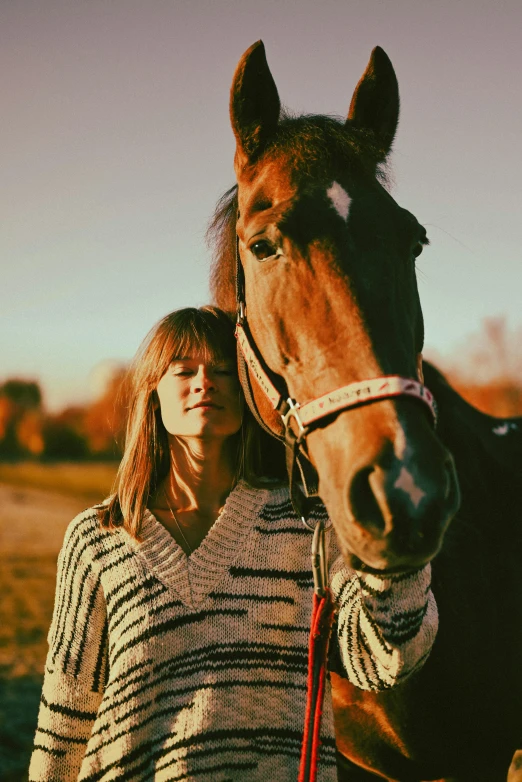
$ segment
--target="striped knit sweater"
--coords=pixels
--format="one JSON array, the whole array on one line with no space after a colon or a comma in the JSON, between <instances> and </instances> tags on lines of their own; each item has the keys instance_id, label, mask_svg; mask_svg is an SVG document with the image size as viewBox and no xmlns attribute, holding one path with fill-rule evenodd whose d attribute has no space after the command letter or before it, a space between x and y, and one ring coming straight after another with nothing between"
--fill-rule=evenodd
<instances>
[{"instance_id":1,"label":"striped knit sweater","mask_svg":"<svg viewBox=\"0 0 522 782\"><path fill-rule=\"evenodd\" d=\"M255 490L241 482L228 498L224 510L197 550L188 558L162 525L147 511L139 544L122 529L112 533L100 529L94 508L78 516L69 526L59 560L56 596L37 731L29 775L33 782L76 780L87 782L170 780L265 782L296 782L306 697L307 650L313 588L310 561L311 537L293 513L286 489ZM405 579L381 579L349 571L338 556L335 541L330 535L331 584L338 603L337 649L349 679L363 689L382 689L396 684L420 666L432 647L437 627L437 611L430 587L430 566ZM322 727L322 743L318 779L322 782L336 781L335 744L331 700L327 689Z\"/></svg>"}]
</instances>

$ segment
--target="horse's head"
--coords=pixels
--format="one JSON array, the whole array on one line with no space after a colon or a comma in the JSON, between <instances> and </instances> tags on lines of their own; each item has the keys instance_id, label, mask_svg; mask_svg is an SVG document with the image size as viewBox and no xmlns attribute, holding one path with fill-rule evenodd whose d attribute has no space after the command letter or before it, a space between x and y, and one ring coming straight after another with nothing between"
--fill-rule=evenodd
<instances>
[{"instance_id":1,"label":"horse's head","mask_svg":"<svg viewBox=\"0 0 522 782\"><path fill-rule=\"evenodd\" d=\"M260 352L272 371L283 378L292 397L302 403L356 381L391 375L419 378L423 340L423 322L416 282L415 259L427 242L426 232L411 213L400 207L382 185L379 167L386 161L395 134L399 111L398 85L392 65L383 50L376 48L352 98L346 122L323 116L280 117L280 101L261 41L247 51L238 65L231 90L231 120L237 143L235 162L239 216L237 223L240 257L244 272L248 323ZM319 475L320 494L332 518L345 559L355 565L390 570L420 566L434 556L440 548L446 526L458 507L458 487L452 459L436 436L430 416L419 401L401 396L355 407L325 419L307 437L308 454Z\"/></svg>"}]
</instances>

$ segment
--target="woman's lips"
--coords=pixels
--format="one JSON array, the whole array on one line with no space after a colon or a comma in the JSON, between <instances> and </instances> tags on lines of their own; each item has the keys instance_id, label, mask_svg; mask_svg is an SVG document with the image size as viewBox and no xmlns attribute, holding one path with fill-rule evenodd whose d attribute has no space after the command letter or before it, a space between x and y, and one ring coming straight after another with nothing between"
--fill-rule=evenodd
<instances>
[{"instance_id":1,"label":"woman's lips","mask_svg":"<svg viewBox=\"0 0 522 782\"><path fill-rule=\"evenodd\" d=\"M223 409L222 406L221 406L209 401L202 401L190 407L189 409L196 409L200 408L207 409Z\"/></svg>"}]
</instances>

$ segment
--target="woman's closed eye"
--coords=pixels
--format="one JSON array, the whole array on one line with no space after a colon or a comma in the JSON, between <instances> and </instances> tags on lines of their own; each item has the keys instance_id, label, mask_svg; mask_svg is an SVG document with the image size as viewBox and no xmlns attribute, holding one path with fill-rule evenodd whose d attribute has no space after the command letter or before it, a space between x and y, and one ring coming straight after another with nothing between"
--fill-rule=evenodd
<instances>
[{"instance_id":1,"label":"woman's closed eye","mask_svg":"<svg viewBox=\"0 0 522 782\"><path fill-rule=\"evenodd\" d=\"M206 370L209 375L214 374L224 376L233 376L237 375L237 370L235 365L216 365L208 366ZM176 377L190 377L199 373L200 367L182 366L173 366L171 369L171 374Z\"/></svg>"}]
</instances>

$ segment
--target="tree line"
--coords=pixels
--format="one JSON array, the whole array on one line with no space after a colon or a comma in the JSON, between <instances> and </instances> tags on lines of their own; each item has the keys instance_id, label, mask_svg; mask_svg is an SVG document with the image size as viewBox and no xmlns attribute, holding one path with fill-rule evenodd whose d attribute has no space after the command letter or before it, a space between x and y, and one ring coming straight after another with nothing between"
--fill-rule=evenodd
<instances>
[{"instance_id":1,"label":"tree line","mask_svg":"<svg viewBox=\"0 0 522 782\"><path fill-rule=\"evenodd\" d=\"M125 369L119 368L113 372L102 394L90 404L68 406L56 413L46 412L40 383L12 377L0 385L0 460L7 461L34 459L54 461L118 460L122 453L126 414ZM522 415L522 358L519 347L522 343L522 331L510 333L503 318L484 319L480 332L468 338L451 356L431 356L450 382L469 402L482 411L501 418Z\"/></svg>"},{"instance_id":2,"label":"tree line","mask_svg":"<svg viewBox=\"0 0 522 782\"><path fill-rule=\"evenodd\" d=\"M68 406L56 413L47 412L44 405L42 389L38 381L10 378L0 386L0 461L12 461L35 459L53 461L113 460L121 458L126 414L125 389L125 370L120 369L114 372L102 394L90 404Z\"/></svg>"}]
</instances>

